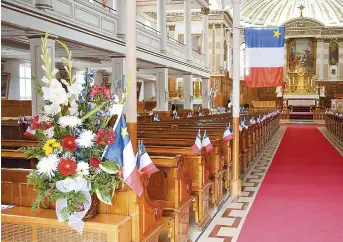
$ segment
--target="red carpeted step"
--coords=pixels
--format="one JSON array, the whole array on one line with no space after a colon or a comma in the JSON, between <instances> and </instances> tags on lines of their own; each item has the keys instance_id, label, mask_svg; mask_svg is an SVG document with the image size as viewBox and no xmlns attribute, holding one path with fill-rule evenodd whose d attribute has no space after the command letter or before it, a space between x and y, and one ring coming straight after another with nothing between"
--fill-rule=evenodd
<instances>
[{"instance_id":1,"label":"red carpeted step","mask_svg":"<svg viewBox=\"0 0 343 242\"><path fill-rule=\"evenodd\" d=\"M241 231L238 242L343 242L343 158L338 152L325 138L315 126L289 126L268 172L257 195Z\"/></svg>"}]
</instances>

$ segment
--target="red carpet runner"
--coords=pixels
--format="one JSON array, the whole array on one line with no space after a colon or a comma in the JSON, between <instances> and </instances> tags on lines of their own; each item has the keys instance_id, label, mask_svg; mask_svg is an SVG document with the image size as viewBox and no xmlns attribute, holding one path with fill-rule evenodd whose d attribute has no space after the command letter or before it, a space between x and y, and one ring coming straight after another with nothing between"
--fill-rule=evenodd
<instances>
[{"instance_id":1,"label":"red carpet runner","mask_svg":"<svg viewBox=\"0 0 343 242\"><path fill-rule=\"evenodd\" d=\"M242 228L238 242L343 242L343 158L338 152L326 139L316 127L297 126L288 127L277 152Z\"/></svg>"}]
</instances>

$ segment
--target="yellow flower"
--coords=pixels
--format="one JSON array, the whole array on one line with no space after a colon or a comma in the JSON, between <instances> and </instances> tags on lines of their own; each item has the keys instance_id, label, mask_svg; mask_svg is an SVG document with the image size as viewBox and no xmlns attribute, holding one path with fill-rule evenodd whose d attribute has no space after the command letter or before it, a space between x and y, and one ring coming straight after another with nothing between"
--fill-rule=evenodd
<instances>
[{"instance_id":1,"label":"yellow flower","mask_svg":"<svg viewBox=\"0 0 343 242\"><path fill-rule=\"evenodd\" d=\"M48 155L52 153L53 152L53 148L57 148L61 146L61 144L60 143L55 140L57 139L49 139L49 141L48 139L43 147L43 149L45 153L45 155Z\"/></svg>"}]
</instances>

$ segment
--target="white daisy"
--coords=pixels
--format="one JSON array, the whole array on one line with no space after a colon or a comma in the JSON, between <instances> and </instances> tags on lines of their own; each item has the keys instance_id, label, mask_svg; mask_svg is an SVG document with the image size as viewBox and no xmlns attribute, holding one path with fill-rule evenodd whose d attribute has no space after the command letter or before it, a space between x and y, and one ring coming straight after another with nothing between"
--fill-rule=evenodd
<instances>
[{"instance_id":1,"label":"white daisy","mask_svg":"<svg viewBox=\"0 0 343 242\"><path fill-rule=\"evenodd\" d=\"M76 138L76 142L80 147L87 148L92 147L94 143L93 140L93 139L95 135L92 131L88 130L84 130L81 134L77 140Z\"/></svg>"},{"instance_id":2,"label":"white daisy","mask_svg":"<svg viewBox=\"0 0 343 242\"><path fill-rule=\"evenodd\" d=\"M82 120L75 116L66 115L68 116L64 116L60 118L59 118L58 122L63 128L68 127L73 128L81 125L82 124Z\"/></svg>"},{"instance_id":3,"label":"white daisy","mask_svg":"<svg viewBox=\"0 0 343 242\"><path fill-rule=\"evenodd\" d=\"M52 116L57 114L61 112L61 108L59 104L53 103L50 105L46 105L44 106L44 110L47 115L51 115Z\"/></svg>"},{"instance_id":4,"label":"white daisy","mask_svg":"<svg viewBox=\"0 0 343 242\"><path fill-rule=\"evenodd\" d=\"M50 127L50 128L43 131L44 135L48 138L46 139L50 139L53 138L54 134L54 127Z\"/></svg>"},{"instance_id":5,"label":"white daisy","mask_svg":"<svg viewBox=\"0 0 343 242\"><path fill-rule=\"evenodd\" d=\"M85 162L82 161L78 163L77 166L77 170L76 170L78 174L85 176L88 176L89 174L89 164Z\"/></svg>"},{"instance_id":6,"label":"white daisy","mask_svg":"<svg viewBox=\"0 0 343 242\"><path fill-rule=\"evenodd\" d=\"M57 167L59 160L55 155L51 154L46 157L44 157L38 162L37 167L37 172L42 175L44 174L45 175L49 178L51 178L55 176L55 173L54 173L57 169Z\"/></svg>"}]
</instances>

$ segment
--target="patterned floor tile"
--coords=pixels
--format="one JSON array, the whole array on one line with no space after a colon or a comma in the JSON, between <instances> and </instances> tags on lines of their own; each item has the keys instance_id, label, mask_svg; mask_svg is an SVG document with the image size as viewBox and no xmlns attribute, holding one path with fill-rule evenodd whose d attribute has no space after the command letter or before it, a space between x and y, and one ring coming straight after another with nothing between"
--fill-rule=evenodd
<instances>
[{"instance_id":1,"label":"patterned floor tile","mask_svg":"<svg viewBox=\"0 0 343 242\"><path fill-rule=\"evenodd\" d=\"M281 127L276 134L266 146L256 159L251 167L242 179L242 192L240 197L230 197L223 206L214 218L208 227L196 242L232 242L236 241L247 215L266 174L277 149L285 132L286 127Z\"/></svg>"}]
</instances>

